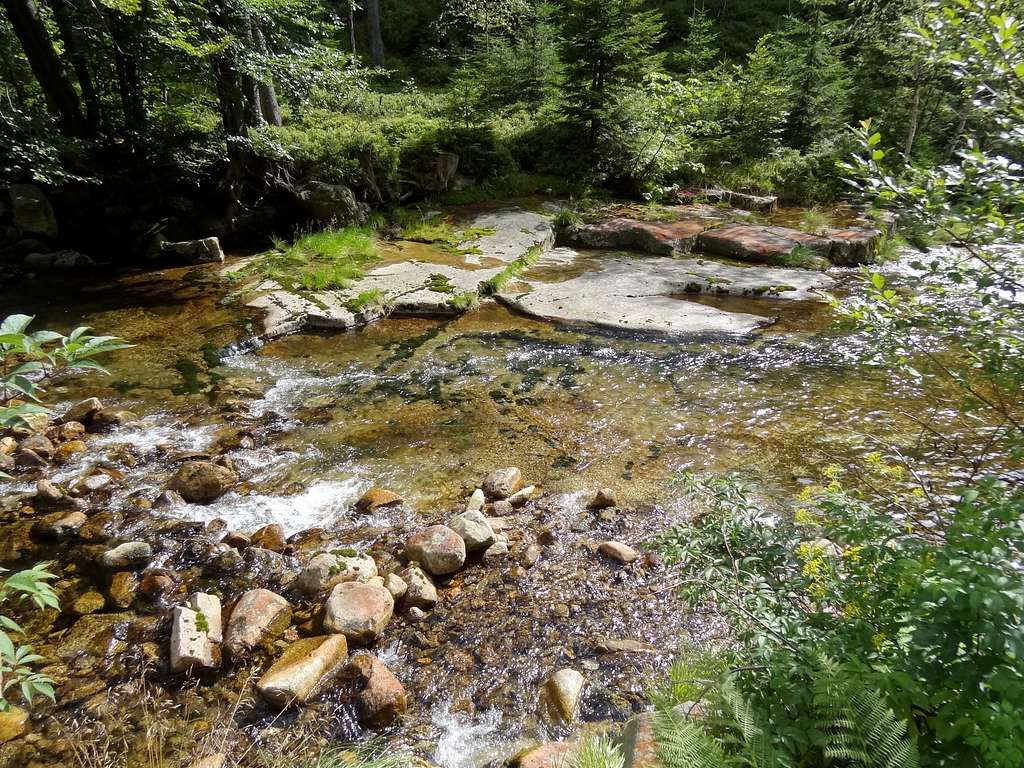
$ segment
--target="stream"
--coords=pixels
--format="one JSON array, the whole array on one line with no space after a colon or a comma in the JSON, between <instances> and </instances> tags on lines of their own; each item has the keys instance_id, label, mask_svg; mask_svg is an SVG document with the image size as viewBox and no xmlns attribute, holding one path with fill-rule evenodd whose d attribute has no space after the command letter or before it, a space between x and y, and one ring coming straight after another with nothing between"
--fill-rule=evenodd
<instances>
[{"instance_id":1,"label":"stream","mask_svg":"<svg viewBox=\"0 0 1024 768\"><path fill-rule=\"evenodd\" d=\"M472 768L508 754L525 739L565 737L570 729L545 723L536 713L536 686L555 669L571 664L585 672L588 685L579 719L585 723L621 722L644 707L652 684L667 668L680 643L707 643L723 636L715 613L680 603L671 571L649 554L640 568L614 568L593 556L594 543L613 537L640 549L689 510L675 483L684 471L737 473L780 509L828 464L858 465L867 454L896 447L924 467L943 467L931 480L951 488L969 469L929 460L935 449L922 422L951 421L965 443L985 441L985 428L957 418L958 393L934 381L917 382L856 362L864 338L837 328L830 308L824 303L737 298L689 297L716 306L780 318L774 326L744 342L685 342L576 331L521 317L490 301L458 318L391 317L353 333L296 333L251 349L238 345L258 333L258 315L233 302L216 266L125 272L112 278L36 282L0 292L0 307L37 316L34 326L66 332L79 323L126 338L137 346L106 359L110 374L60 382L48 393L58 409L89 395L135 414L139 420L90 439L87 452L57 469L50 479L67 482L96 465L122 476L106 502L124 536L151 530L162 513L138 508L136 499L155 497L165 486L176 460L228 451L244 482L214 503L174 508L173 517L249 532L279 522L288 534L325 528L333 541L369 551L383 564L393 562L408 531L448 519L492 468L514 465L542 492L530 509L507 518L511 544L543 546L537 565L475 563L443 583L443 599L422 623L393 620L375 650L410 691L410 717L384 735L389 742L415 749L446 768ZM234 715L234 724L270 744L281 729L303 721L334 742L366 739L348 710L330 694L318 703L280 718L249 701ZM217 682L202 697L204 710L230 711L246 681L240 673ZM372 485L393 490L405 499L403 506L358 516L351 506ZM79 702L81 718L118 718L116 706L94 707L95 691L78 692L72 674L58 698ZM595 490L614 488L619 506L598 516L585 508ZM173 716L178 739L188 739L198 714ZM840 294L856 288L856 270L835 270ZM114 689L130 693L133 677L127 671L107 677ZM15 479L3 491L8 502L35 484ZM635 642L632 652L601 651L609 640ZM885 268L899 282L913 273L899 261ZM39 637L41 652L57 652L60 641Z\"/></svg>"}]
</instances>

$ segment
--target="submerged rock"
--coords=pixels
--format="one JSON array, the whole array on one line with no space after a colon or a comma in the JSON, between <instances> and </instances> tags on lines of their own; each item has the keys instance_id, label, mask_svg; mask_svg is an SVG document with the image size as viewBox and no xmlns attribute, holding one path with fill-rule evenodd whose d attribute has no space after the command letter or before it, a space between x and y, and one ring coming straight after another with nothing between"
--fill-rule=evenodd
<instances>
[{"instance_id":1,"label":"submerged rock","mask_svg":"<svg viewBox=\"0 0 1024 768\"><path fill-rule=\"evenodd\" d=\"M388 507L397 505L402 503L402 498L397 494L389 490L381 488L373 487L366 491L355 504L355 509L357 512L364 513L372 511L382 507Z\"/></svg>"},{"instance_id":2,"label":"submerged rock","mask_svg":"<svg viewBox=\"0 0 1024 768\"><path fill-rule=\"evenodd\" d=\"M94 397L90 397L76 403L64 414L63 419L64 425L73 422L85 423L92 419L94 414L103 409L103 406L100 400Z\"/></svg>"},{"instance_id":3,"label":"submerged rock","mask_svg":"<svg viewBox=\"0 0 1024 768\"><path fill-rule=\"evenodd\" d=\"M123 543L103 553L100 557L100 564L110 570L117 571L142 568L149 563L153 556L152 546L146 542L136 541Z\"/></svg>"},{"instance_id":4,"label":"submerged rock","mask_svg":"<svg viewBox=\"0 0 1024 768\"><path fill-rule=\"evenodd\" d=\"M286 599L266 589L254 589L243 594L232 610L224 634L224 645L233 659L240 659L285 630L291 621L291 607Z\"/></svg>"},{"instance_id":5,"label":"submerged rock","mask_svg":"<svg viewBox=\"0 0 1024 768\"><path fill-rule=\"evenodd\" d=\"M286 538L283 527L278 524L269 524L257 530L252 536L250 540L250 545L254 547L260 547L278 553L283 553L287 545Z\"/></svg>"},{"instance_id":6,"label":"submerged rock","mask_svg":"<svg viewBox=\"0 0 1024 768\"><path fill-rule=\"evenodd\" d=\"M367 654L359 654L352 659L347 672L354 680L359 689L355 697L357 718L362 725L374 729L386 728L407 710L407 694L401 683L384 663L374 656Z\"/></svg>"},{"instance_id":7,"label":"submerged rock","mask_svg":"<svg viewBox=\"0 0 1024 768\"><path fill-rule=\"evenodd\" d=\"M383 631L393 613L394 601L387 589L380 585L356 582L345 582L334 587L325 605L323 625L326 632L344 634L350 643L360 645L372 643Z\"/></svg>"},{"instance_id":8,"label":"submerged rock","mask_svg":"<svg viewBox=\"0 0 1024 768\"><path fill-rule=\"evenodd\" d=\"M239 480L237 474L228 468L206 461L189 461L181 466L170 481L169 489L177 492L187 501L193 503L208 503L217 499Z\"/></svg>"},{"instance_id":9,"label":"submerged rock","mask_svg":"<svg viewBox=\"0 0 1024 768\"><path fill-rule=\"evenodd\" d=\"M17 707L13 707L0 713L0 744L5 743L24 734L28 730L29 718L29 713L26 711Z\"/></svg>"},{"instance_id":10,"label":"submerged rock","mask_svg":"<svg viewBox=\"0 0 1024 768\"><path fill-rule=\"evenodd\" d=\"M554 673L544 684L543 697L548 708L548 712L554 719L569 723L575 719L579 706L585 681L582 674L570 668L565 668Z\"/></svg>"},{"instance_id":11,"label":"submerged rock","mask_svg":"<svg viewBox=\"0 0 1024 768\"><path fill-rule=\"evenodd\" d=\"M406 543L405 554L407 560L417 562L431 575L445 575L456 571L464 565L466 557L466 546L461 536L449 527L441 525L434 525L423 529L411 535Z\"/></svg>"},{"instance_id":12,"label":"submerged rock","mask_svg":"<svg viewBox=\"0 0 1024 768\"><path fill-rule=\"evenodd\" d=\"M256 684L256 690L264 700L273 705L282 708L295 704L304 704L322 690L325 685L335 678L344 667L347 656L347 642L344 635L334 635L306 638L292 643Z\"/></svg>"},{"instance_id":13,"label":"submerged rock","mask_svg":"<svg viewBox=\"0 0 1024 768\"><path fill-rule=\"evenodd\" d=\"M639 554L636 550L621 542L615 541L605 541L598 548L598 552L604 556L623 564L629 564L638 559Z\"/></svg>"},{"instance_id":14,"label":"submerged rock","mask_svg":"<svg viewBox=\"0 0 1024 768\"><path fill-rule=\"evenodd\" d=\"M493 500L507 499L521 489L524 484L523 478L519 469L515 467L508 467L494 470L485 477L482 484L482 489L487 497Z\"/></svg>"}]
</instances>

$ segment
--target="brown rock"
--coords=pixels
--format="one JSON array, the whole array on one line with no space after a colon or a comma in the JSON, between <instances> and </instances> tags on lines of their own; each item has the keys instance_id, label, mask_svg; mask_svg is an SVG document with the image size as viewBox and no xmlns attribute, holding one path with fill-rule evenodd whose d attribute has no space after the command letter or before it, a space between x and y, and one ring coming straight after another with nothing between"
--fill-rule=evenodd
<instances>
[{"instance_id":1,"label":"brown rock","mask_svg":"<svg viewBox=\"0 0 1024 768\"><path fill-rule=\"evenodd\" d=\"M513 759L513 763L518 768L561 768L571 764L573 756L578 747L575 743L559 742L547 742L523 751Z\"/></svg>"},{"instance_id":2,"label":"brown rock","mask_svg":"<svg viewBox=\"0 0 1024 768\"><path fill-rule=\"evenodd\" d=\"M91 419L94 414L103 408L101 401L94 397L91 397L81 401L72 406L63 416L63 421L65 424L73 422L85 423Z\"/></svg>"},{"instance_id":3,"label":"brown rock","mask_svg":"<svg viewBox=\"0 0 1024 768\"><path fill-rule=\"evenodd\" d=\"M223 536L221 542L237 549L243 549L251 545L251 539L243 533L236 531L230 531Z\"/></svg>"},{"instance_id":4,"label":"brown rock","mask_svg":"<svg viewBox=\"0 0 1024 768\"><path fill-rule=\"evenodd\" d=\"M87 449L86 443L81 440L74 439L60 445L56 450L54 454L54 459L57 464L65 464L77 455L84 453Z\"/></svg>"},{"instance_id":5,"label":"brown rock","mask_svg":"<svg viewBox=\"0 0 1024 768\"><path fill-rule=\"evenodd\" d=\"M299 640L292 643L256 684L256 690L265 701L282 708L295 704L304 704L322 690L325 685L336 677L344 667L347 657L347 645L345 636L336 634Z\"/></svg>"},{"instance_id":6,"label":"brown rock","mask_svg":"<svg viewBox=\"0 0 1024 768\"><path fill-rule=\"evenodd\" d=\"M52 441L45 436L40 434L32 434L20 441L19 448L22 451L31 451L48 460L53 454L55 449Z\"/></svg>"},{"instance_id":7,"label":"brown rock","mask_svg":"<svg viewBox=\"0 0 1024 768\"><path fill-rule=\"evenodd\" d=\"M168 488L177 492L187 501L194 503L208 503L217 499L239 480L237 474L229 469L208 461L189 461L182 465L171 480Z\"/></svg>"},{"instance_id":8,"label":"brown rock","mask_svg":"<svg viewBox=\"0 0 1024 768\"><path fill-rule=\"evenodd\" d=\"M592 500L588 503L588 509L597 511L617 506L617 499L615 491L610 488L602 488L596 494Z\"/></svg>"},{"instance_id":9,"label":"brown rock","mask_svg":"<svg viewBox=\"0 0 1024 768\"><path fill-rule=\"evenodd\" d=\"M0 713L0 744L5 743L24 734L28 730L29 714L27 711L12 706L9 710Z\"/></svg>"},{"instance_id":10,"label":"brown rock","mask_svg":"<svg viewBox=\"0 0 1024 768\"><path fill-rule=\"evenodd\" d=\"M623 564L629 564L635 561L639 556L638 552L624 543L616 541L608 541L601 544L598 548L598 552L604 556Z\"/></svg>"},{"instance_id":11,"label":"brown rock","mask_svg":"<svg viewBox=\"0 0 1024 768\"><path fill-rule=\"evenodd\" d=\"M388 727L398 717L407 711L407 694L401 683L390 670L377 657L367 654L361 654L354 657L349 666L349 673L355 681L359 689L355 699L357 716L361 724L372 729L380 729Z\"/></svg>"},{"instance_id":12,"label":"brown rock","mask_svg":"<svg viewBox=\"0 0 1024 768\"><path fill-rule=\"evenodd\" d=\"M323 625L326 632L344 634L351 644L361 645L373 642L382 632L393 613L394 601L387 589L377 583L345 582L334 587L325 605Z\"/></svg>"},{"instance_id":13,"label":"brown rock","mask_svg":"<svg viewBox=\"0 0 1024 768\"><path fill-rule=\"evenodd\" d=\"M515 467L508 467L494 470L485 477L481 487L487 498L500 500L507 499L523 487L524 483L522 475L519 469Z\"/></svg>"},{"instance_id":14,"label":"brown rock","mask_svg":"<svg viewBox=\"0 0 1024 768\"><path fill-rule=\"evenodd\" d=\"M278 524L269 524L256 531L252 536L250 542L251 546L264 548L274 552L281 553L286 549L286 539L283 527Z\"/></svg>"},{"instance_id":15,"label":"brown rock","mask_svg":"<svg viewBox=\"0 0 1024 768\"><path fill-rule=\"evenodd\" d=\"M405 554L407 560L418 562L431 575L443 575L455 572L466 562L466 546L462 538L451 528L441 525L434 525L420 530L411 535L406 543Z\"/></svg>"},{"instance_id":16,"label":"brown rock","mask_svg":"<svg viewBox=\"0 0 1024 768\"><path fill-rule=\"evenodd\" d=\"M111 583L108 589L108 595L112 604L116 607L121 608L126 608L130 607L134 600L138 587L138 578L133 572L127 571L121 571L114 574L111 579Z\"/></svg>"},{"instance_id":17,"label":"brown rock","mask_svg":"<svg viewBox=\"0 0 1024 768\"><path fill-rule=\"evenodd\" d=\"M403 500L400 496L389 490L377 487L373 487L366 491L356 503L354 508L358 512L365 513L383 507L387 507L401 504Z\"/></svg>"}]
</instances>

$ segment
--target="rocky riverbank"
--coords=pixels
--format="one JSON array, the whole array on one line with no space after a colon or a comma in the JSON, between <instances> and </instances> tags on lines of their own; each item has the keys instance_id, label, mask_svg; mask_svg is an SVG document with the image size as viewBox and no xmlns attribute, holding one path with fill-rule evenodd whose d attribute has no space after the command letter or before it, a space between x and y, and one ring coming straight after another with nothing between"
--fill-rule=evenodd
<instances>
[{"instance_id":1,"label":"rocky riverbank","mask_svg":"<svg viewBox=\"0 0 1024 768\"><path fill-rule=\"evenodd\" d=\"M115 735L140 750L145 728L125 711L126 702L146 689L172 713L187 697L202 693L204 717L238 733L229 742L250 745L271 731L313 718L329 718L351 738L382 729L394 742L430 754L422 728L438 706L463 715L519 709L528 713L505 751L546 734L571 734L579 721L623 720L643 707L643 690L634 674L665 665L673 650L670 640L654 645L631 626L673 607L670 575L642 545L663 512L619 507L613 488L567 499L546 493L514 467L493 470L453 510L425 516L409 510L398 493L369 487L343 515L348 524L292 531L277 522L252 530L234 530L222 519L194 522L187 512L245 486L246 479L231 455L274 438L258 426L237 428L215 451L164 457L163 488L103 461L75 468L87 445L131 426L135 416L90 399L75 404L57 420L9 431L0 442L0 459L20 483L34 482L34 491L7 501L4 561L50 560L62 606L30 617L29 634L57 683L57 703L6 716L1 753L11 765L58 765L70 762L77 746L70 723L89 728L90 738ZM233 702L245 701L245 717L225 723L216 716ZM170 714L180 735L199 740L194 724ZM533 659L527 668L501 669L513 655L526 653ZM644 607L628 604L644 595Z\"/></svg>"}]
</instances>

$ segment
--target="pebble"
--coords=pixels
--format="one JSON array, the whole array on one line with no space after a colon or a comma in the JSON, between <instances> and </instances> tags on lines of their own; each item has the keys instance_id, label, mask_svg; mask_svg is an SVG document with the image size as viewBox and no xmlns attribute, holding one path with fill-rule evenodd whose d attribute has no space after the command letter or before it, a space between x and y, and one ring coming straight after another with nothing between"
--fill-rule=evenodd
<instances>
[{"instance_id":1,"label":"pebble","mask_svg":"<svg viewBox=\"0 0 1024 768\"><path fill-rule=\"evenodd\" d=\"M636 550L621 542L615 541L607 541L598 546L598 552L606 557L623 564L629 564L638 559L639 554Z\"/></svg>"}]
</instances>

